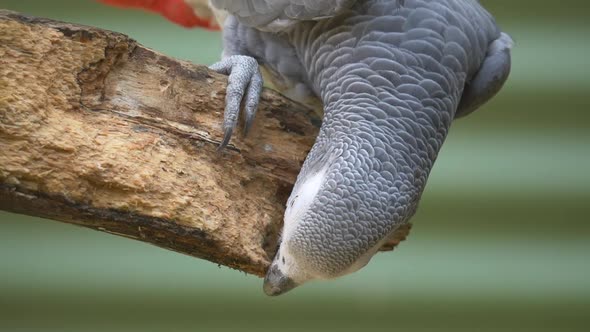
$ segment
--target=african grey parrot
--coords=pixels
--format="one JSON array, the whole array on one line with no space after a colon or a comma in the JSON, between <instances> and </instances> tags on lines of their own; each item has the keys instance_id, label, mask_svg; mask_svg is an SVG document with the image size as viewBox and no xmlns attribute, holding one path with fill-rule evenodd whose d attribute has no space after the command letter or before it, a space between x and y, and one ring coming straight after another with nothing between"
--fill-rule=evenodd
<instances>
[{"instance_id":1,"label":"african grey parrot","mask_svg":"<svg viewBox=\"0 0 590 332\"><path fill-rule=\"evenodd\" d=\"M511 38L501 31L490 14L475 0L210 0L210 8L204 7L206 0L185 0L200 15L210 17L212 8L222 22L224 48L222 60L210 68L229 75L224 120L225 135L222 146L229 142L243 102L247 129L253 121L263 83L259 65L267 71L272 82L290 97L312 105L318 98L323 106L324 116L320 132L302 168L287 204L280 246L264 280L264 291L270 295L279 295L310 280L336 278L363 268L381 247L408 230L407 225L417 207L428 176L453 119L466 115L477 109L499 91L509 74Z\"/></svg>"}]
</instances>

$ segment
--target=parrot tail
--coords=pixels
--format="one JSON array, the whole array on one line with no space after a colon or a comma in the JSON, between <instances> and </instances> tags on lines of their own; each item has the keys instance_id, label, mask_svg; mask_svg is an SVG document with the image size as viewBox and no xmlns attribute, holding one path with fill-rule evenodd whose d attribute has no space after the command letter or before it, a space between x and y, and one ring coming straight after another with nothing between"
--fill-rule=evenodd
<instances>
[{"instance_id":1,"label":"parrot tail","mask_svg":"<svg viewBox=\"0 0 590 332\"><path fill-rule=\"evenodd\" d=\"M98 0L99 2L110 5L126 8L139 8L160 14L169 20L177 24L187 28L200 27L212 30L219 30L220 28L213 16L207 17L199 17L192 8L183 0Z\"/></svg>"}]
</instances>

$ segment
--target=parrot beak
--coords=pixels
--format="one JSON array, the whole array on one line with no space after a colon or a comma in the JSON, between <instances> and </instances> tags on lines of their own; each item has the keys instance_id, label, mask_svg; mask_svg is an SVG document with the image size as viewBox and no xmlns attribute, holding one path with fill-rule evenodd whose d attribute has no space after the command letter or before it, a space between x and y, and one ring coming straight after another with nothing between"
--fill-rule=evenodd
<instances>
[{"instance_id":1,"label":"parrot beak","mask_svg":"<svg viewBox=\"0 0 590 332\"><path fill-rule=\"evenodd\" d=\"M292 279L284 275L280 270L276 264L272 264L268 270L266 276L264 280L263 289L265 293L270 296L275 296L280 295L298 286Z\"/></svg>"}]
</instances>

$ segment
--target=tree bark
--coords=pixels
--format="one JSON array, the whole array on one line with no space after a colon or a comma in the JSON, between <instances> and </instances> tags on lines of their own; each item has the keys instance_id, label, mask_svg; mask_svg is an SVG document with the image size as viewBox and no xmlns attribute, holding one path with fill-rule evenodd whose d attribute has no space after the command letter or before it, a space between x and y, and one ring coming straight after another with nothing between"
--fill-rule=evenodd
<instances>
[{"instance_id":1,"label":"tree bark","mask_svg":"<svg viewBox=\"0 0 590 332\"><path fill-rule=\"evenodd\" d=\"M0 209L58 220L142 241L262 276L275 252L285 204L299 169L317 134L320 118L308 109L270 90L264 90L256 121L248 138L243 139L239 130L225 150L219 154L217 148L222 136L221 123L224 106L226 78L203 67L170 58L141 46L125 35L95 28L30 17L0 9Z\"/></svg>"}]
</instances>

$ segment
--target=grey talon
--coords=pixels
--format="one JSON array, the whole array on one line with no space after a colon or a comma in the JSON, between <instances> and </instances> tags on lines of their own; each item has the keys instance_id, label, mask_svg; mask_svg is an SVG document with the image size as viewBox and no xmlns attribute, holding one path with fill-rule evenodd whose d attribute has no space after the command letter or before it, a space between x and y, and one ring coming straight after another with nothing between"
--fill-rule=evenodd
<instances>
[{"instance_id":1,"label":"grey talon","mask_svg":"<svg viewBox=\"0 0 590 332\"><path fill-rule=\"evenodd\" d=\"M227 57L209 68L219 73L229 75L226 93L226 102L223 125L224 135L223 139L219 146L218 150L222 150L229 142L238 121L240 109L242 104L244 105L245 117L245 126L244 133L246 135L251 126L257 110L263 85L263 81L257 61L252 57L240 55L236 55Z\"/></svg>"}]
</instances>

